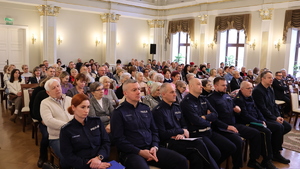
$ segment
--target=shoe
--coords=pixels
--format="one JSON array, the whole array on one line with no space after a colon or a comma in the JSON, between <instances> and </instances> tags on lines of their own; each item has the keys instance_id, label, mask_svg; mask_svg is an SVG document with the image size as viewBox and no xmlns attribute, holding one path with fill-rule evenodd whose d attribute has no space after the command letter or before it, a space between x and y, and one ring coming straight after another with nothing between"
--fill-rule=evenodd
<instances>
[{"instance_id":1,"label":"shoe","mask_svg":"<svg viewBox=\"0 0 300 169\"><path fill-rule=\"evenodd\" d=\"M37 163L37 165L39 168L43 168L42 167L45 161L42 159L40 157Z\"/></svg>"},{"instance_id":2,"label":"shoe","mask_svg":"<svg viewBox=\"0 0 300 169\"><path fill-rule=\"evenodd\" d=\"M267 160L269 161L264 161L262 162L262 166L266 168L267 169L279 169L275 166L274 165L271 160Z\"/></svg>"},{"instance_id":3,"label":"shoe","mask_svg":"<svg viewBox=\"0 0 300 169\"><path fill-rule=\"evenodd\" d=\"M262 166L261 165L261 164L255 160L251 161L253 160L249 160L247 164L248 167L256 169L266 169Z\"/></svg>"},{"instance_id":4,"label":"shoe","mask_svg":"<svg viewBox=\"0 0 300 169\"><path fill-rule=\"evenodd\" d=\"M290 160L285 158L279 153L277 154L275 156L275 153L272 160L275 161L285 164L289 164L290 162Z\"/></svg>"},{"instance_id":5,"label":"shoe","mask_svg":"<svg viewBox=\"0 0 300 169\"><path fill-rule=\"evenodd\" d=\"M11 114L10 120L14 122L16 121L17 115L18 114L13 114L12 116Z\"/></svg>"}]
</instances>

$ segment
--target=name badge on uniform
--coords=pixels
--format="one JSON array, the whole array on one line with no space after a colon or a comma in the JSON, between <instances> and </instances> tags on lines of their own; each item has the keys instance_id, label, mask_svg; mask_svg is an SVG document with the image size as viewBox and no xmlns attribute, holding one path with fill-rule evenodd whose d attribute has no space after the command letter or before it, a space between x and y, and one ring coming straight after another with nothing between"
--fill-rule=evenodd
<instances>
[{"instance_id":1,"label":"name badge on uniform","mask_svg":"<svg viewBox=\"0 0 300 169\"><path fill-rule=\"evenodd\" d=\"M176 113L175 111L175 116L177 114L181 114L180 110L179 112L178 110Z\"/></svg>"},{"instance_id":2,"label":"name badge on uniform","mask_svg":"<svg viewBox=\"0 0 300 169\"><path fill-rule=\"evenodd\" d=\"M76 136L72 136L72 138L76 138L81 136L79 135L74 135Z\"/></svg>"},{"instance_id":3,"label":"name badge on uniform","mask_svg":"<svg viewBox=\"0 0 300 169\"><path fill-rule=\"evenodd\" d=\"M124 116L128 117L131 117L133 115L131 114L128 114Z\"/></svg>"},{"instance_id":4,"label":"name badge on uniform","mask_svg":"<svg viewBox=\"0 0 300 169\"><path fill-rule=\"evenodd\" d=\"M148 111L146 110L143 110L139 112L143 113L148 113Z\"/></svg>"},{"instance_id":5,"label":"name badge on uniform","mask_svg":"<svg viewBox=\"0 0 300 169\"><path fill-rule=\"evenodd\" d=\"M201 102L201 104L208 104L205 102Z\"/></svg>"},{"instance_id":6,"label":"name badge on uniform","mask_svg":"<svg viewBox=\"0 0 300 169\"><path fill-rule=\"evenodd\" d=\"M99 126L99 125L96 126L91 128L90 130L92 131L100 127Z\"/></svg>"}]
</instances>

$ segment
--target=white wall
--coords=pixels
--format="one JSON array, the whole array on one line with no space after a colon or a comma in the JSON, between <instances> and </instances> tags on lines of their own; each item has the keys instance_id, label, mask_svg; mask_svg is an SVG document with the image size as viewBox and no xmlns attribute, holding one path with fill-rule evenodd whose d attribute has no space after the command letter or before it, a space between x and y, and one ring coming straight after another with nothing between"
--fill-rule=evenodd
<instances>
[{"instance_id":1,"label":"white wall","mask_svg":"<svg viewBox=\"0 0 300 169\"><path fill-rule=\"evenodd\" d=\"M146 20L141 20L137 19L127 18L121 16L119 21L117 23L117 39L119 39L120 43L117 47L117 59L121 59L123 64L130 62L132 58L133 58L146 61L147 59L151 57L149 53L150 53L150 45L146 46L148 47L143 48L143 41L145 40L149 42L149 39L150 29Z\"/></svg>"}]
</instances>

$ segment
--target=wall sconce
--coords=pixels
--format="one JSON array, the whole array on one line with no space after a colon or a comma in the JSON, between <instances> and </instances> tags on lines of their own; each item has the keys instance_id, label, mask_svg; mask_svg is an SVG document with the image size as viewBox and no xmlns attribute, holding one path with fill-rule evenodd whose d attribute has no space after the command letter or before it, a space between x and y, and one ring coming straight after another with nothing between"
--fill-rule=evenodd
<instances>
[{"instance_id":1,"label":"wall sconce","mask_svg":"<svg viewBox=\"0 0 300 169\"><path fill-rule=\"evenodd\" d=\"M32 34L32 43L33 45L36 41L36 38L34 34Z\"/></svg>"},{"instance_id":2,"label":"wall sconce","mask_svg":"<svg viewBox=\"0 0 300 169\"><path fill-rule=\"evenodd\" d=\"M100 43L100 41L98 37L96 37L95 43L97 47Z\"/></svg>"},{"instance_id":3,"label":"wall sconce","mask_svg":"<svg viewBox=\"0 0 300 169\"><path fill-rule=\"evenodd\" d=\"M143 48L144 48L148 47L148 43L144 42L143 44Z\"/></svg>"},{"instance_id":4,"label":"wall sconce","mask_svg":"<svg viewBox=\"0 0 300 169\"><path fill-rule=\"evenodd\" d=\"M212 43L208 43L208 48L209 48L213 49L214 45L214 42L210 42Z\"/></svg>"},{"instance_id":5,"label":"wall sconce","mask_svg":"<svg viewBox=\"0 0 300 169\"><path fill-rule=\"evenodd\" d=\"M190 45L191 43L191 47L194 47L196 50L198 45L197 41L197 39L195 42L191 41Z\"/></svg>"},{"instance_id":6,"label":"wall sconce","mask_svg":"<svg viewBox=\"0 0 300 169\"><path fill-rule=\"evenodd\" d=\"M59 36L58 39L58 45L60 45L62 43L63 39L63 38Z\"/></svg>"},{"instance_id":7,"label":"wall sconce","mask_svg":"<svg viewBox=\"0 0 300 169\"><path fill-rule=\"evenodd\" d=\"M275 48L276 49L279 51L280 49L280 44L281 46L280 40L279 38L279 40L274 42Z\"/></svg>"},{"instance_id":8,"label":"wall sconce","mask_svg":"<svg viewBox=\"0 0 300 169\"><path fill-rule=\"evenodd\" d=\"M255 49L256 43L255 42L255 38L253 42L249 42L249 47L253 49L254 51Z\"/></svg>"}]
</instances>

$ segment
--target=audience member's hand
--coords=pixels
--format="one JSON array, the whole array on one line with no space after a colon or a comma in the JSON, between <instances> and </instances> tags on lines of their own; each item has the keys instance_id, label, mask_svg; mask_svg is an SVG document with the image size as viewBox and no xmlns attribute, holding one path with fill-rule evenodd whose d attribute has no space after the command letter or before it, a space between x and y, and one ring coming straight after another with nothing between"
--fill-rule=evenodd
<instances>
[{"instance_id":1,"label":"audience member's hand","mask_svg":"<svg viewBox=\"0 0 300 169\"><path fill-rule=\"evenodd\" d=\"M90 164L90 168L94 168L98 169L96 168L100 167L101 161L98 157L95 157L91 159L86 163L89 164Z\"/></svg>"},{"instance_id":2,"label":"audience member's hand","mask_svg":"<svg viewBox=\"0 0 300 169\"><path fill-rule=\"evenodd\" d=\"M207 110L207 114L211 114L211 111L209 110Z\"/></svg>"},{"instance_id":3,"label":"audience member's hand","mask_svg":"<svg viewBox=\"0 0 300 169\"><path fill-rule=\"evenodd\" d=\"M111 132L110 128L110 124L108 124L105 128L106 132L109 134Z\"/></svg>"},{"instance_id":4,"label":"audience member's hand","mask_svg":"<svg viewBox=\"0 0 300 169\"><path fill-rule=\"evenodd\" d=\"M184 133L184 136L187 138L189 138L189 131L187 129L183 129Z\"/></svg>"},{"instance_id":5,"label":"audience member's hand","mask_svg":"<svg viewBox=\"0 0 300 169\"><path fill-rule=\"evenodd\" d=\"M150 153L150 151L148 150L140 150L139 155L146 159L148 161L156 160L155 161L157 162L158 161L157 157ZM155 151L155 155L156 155L156 149Z\"/></svg>"},{"instance_id":6,"label":"audience member's hand","mask_svg":"<svg viewBox=\"0 0 300 169\"><path fill-rule=\"evenodd\" d=\"M239 113L241 112L241 110L239 106L236 106L233 108L234 112Z\"/></svg>"},{"instance_id":7,"label":"audience member's hand","mask_svg":"<svg viewBox=\"0 0 300 169\"><path fill-rule=\"evenodd\" d=\"M206 117L205 116L201 116L201 119L202 117L205 121L206 119Z\"/></svg>"},{"instance_id":8,"label":"audience member's hand","mask_svg":"<svg viewBox=\"0 0 300 169\"><path fill-rule=\"evenodd\" d=\"M182 134L177 134L179 135L175 136L174 137L175 140L179 140L184 138L186 137Z\"/></svg>"},{"instance_id":9,"label":"audience member's hand","mask_svg":"<svg viewBox=\"0 0 300 169\"><path fill-rule=\"evenodd\" d=\"M151 154L156 158L152 159L157 162L158 162L158 159L156 155L157 151L158 150L154 147L152 147L149 152L151 153L149 154Z\"/></svg>"},{"instance_id":10,"label":"audience member's hand","mask_svg":"<svg viewBox=\"0 0 300 169\"><path fill-rule=\"evenodd\" d=\"M22 96L22 92L18 92L17 95L18 96Z\"/></svg>"},{"instance_id":11,"label":"audience member's hand","mask_svg":"<svg viewBox=\"0 0 300 169\"><path fill-rule=\"evenodd\" d=\"M227 130L232 131L235 133L238 133L238 131L234 126L228 125L228 126Z\"/></svg>"},{"instance_id":12,"label":"audience member's hand","mask_svg":"<svg viewBox=\"0 0 300 169\"><path fill-rule=\"evenodd\" d=\"M106 169L110 167L111 165L111 164L106 162L102 162L98 168L95 169Z\"/></svg>"},{"instance_id":13,"label":"audience member's hand","mask_svg":"<svg viewBox=\"0 0 300 169\"><path fill-rule=\"evenodd\" d=\"M277 117L276 121L281 124L283 123L284 119L281 117Z\"/></svg>"},{"instance_id":14,"label":"audience member's hand","mask_svg":"<svg viewBox=\"0 0 300 169\"><path fill-rule=\"evenodd\" d=\"M266 121L263 121L263 125L266 127L267 127L266 123L264 122Z\"/></svg>"}]
</instances>

